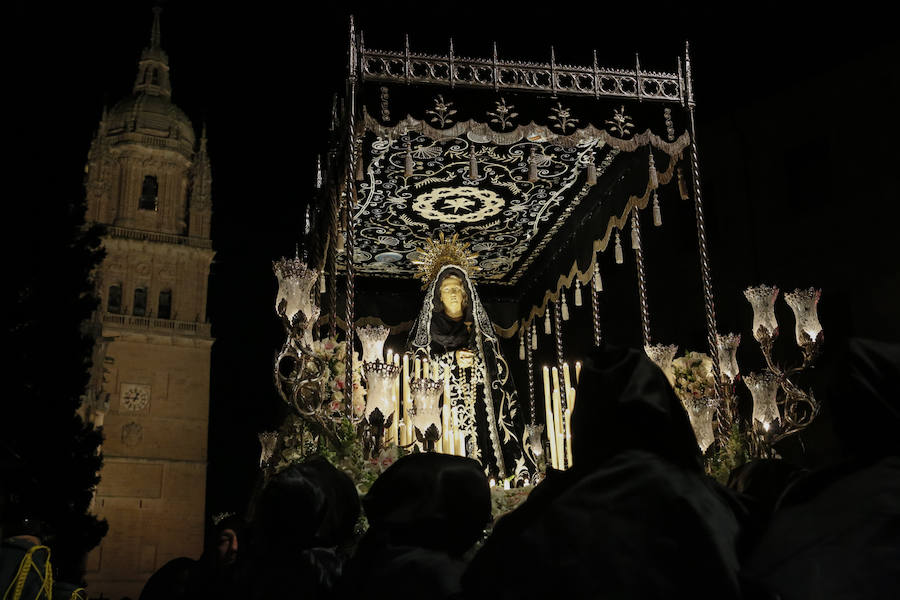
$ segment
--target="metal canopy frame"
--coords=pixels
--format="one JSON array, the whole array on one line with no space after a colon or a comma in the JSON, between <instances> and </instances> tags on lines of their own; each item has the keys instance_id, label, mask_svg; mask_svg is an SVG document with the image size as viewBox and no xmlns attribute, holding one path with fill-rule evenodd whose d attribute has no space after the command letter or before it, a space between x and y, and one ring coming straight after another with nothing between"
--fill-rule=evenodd
<instances>
[{"instance_id":1,"label":"metal canopy frame","mask_svg":"<svg viewBox=\"0 0 900 600\"><path fill-rule=\"evenodd\" d=\"M699 152L696 136L694 99L689 46L686 42L684 57L678 57L676 73L663 73L641 70L637 54L634 70L599 67L595 53L590 67L557 64L552 48L550 64L499 60L495 42L492 58L456 57L451 40L448 55L438 56L411 52L407 35L403 52L366 49L361 31L357 33L352 16L350 23L348 72L344 100L333 104L331 125L332 137L324 174L319 174L319 204L330 209L324 212L327 234L319 243L312 256L329 276L328 310L331 333L335 335L337 324L337 271L336 248L342 241L344 249L346 285L345 310L347 361L351 362L355 335L354 290L355 270L353 262L354 249L353 212L357 205L357 182L365 124L357 96L360 84L368 81L526 92L634 100L678 105L686 112L690 142L690 165L709 352L712 358L716 395L720 396L720 372L718 356L718 337L700 182ZM640 296L644 340L649 344L649 317L643 292ZM352 389L352 369L347 369L347 389Z\"/></svg>"},{"instance_id":2,"label":"metal canopy frame","mask_svg":"<svg viewBox=\"0 0 900 600\"><path fill-rule=\"evenodd\" d=\"M499 60L495 42L491 59L461 57L455 55L452 39L446 56L411 53L407 35L403 52L377 50L366 48L360 31L355 60L351 57L351 69L357 69L362 81L375 81L411 84L432 84L446 86L532 92L549 92L554 95L592 96L596 98L615 98L677 103L685 106L690 97L690 88L683 74L681 56L677 61L677 73L641 71L639 58L637 54L634 70L615 69L598 66L596 51L593 52L593 64L587 67L557 64L552 46L550 63L541 63Z\"/></svg>"}]
</instances>

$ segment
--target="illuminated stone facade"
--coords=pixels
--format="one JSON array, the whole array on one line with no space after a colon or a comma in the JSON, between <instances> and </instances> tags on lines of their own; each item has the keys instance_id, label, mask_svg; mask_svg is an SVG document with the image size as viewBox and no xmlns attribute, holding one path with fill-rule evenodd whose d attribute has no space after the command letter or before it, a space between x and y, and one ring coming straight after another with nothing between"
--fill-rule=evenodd
<instances>
[{"instance_id":1,"label":"illuminated stone facade","mask_svg":"<svg viewBox=\"0 0 900 600\"><path fill-rule=\"evenodd\" d=\"M103 334L94 359L102 364L85 407L82 412L105 430L104 465L94 504L95 511L109 522L109 533L88 558L87 579L91 596L137 598L149 575L168 561L178 556L199 557L203 543L211 346L213 341L206 313L209 268L214 254L210 242L211 173L204 132L198 141L189 118L171 102L168 59L160 44L159 11L155 13L150 45L142 52L133 94L103 114L86 163L87 220L107 225L104 243L107 255L96 275L101 304L96 327Z\"/></svg>"}]
</instances>

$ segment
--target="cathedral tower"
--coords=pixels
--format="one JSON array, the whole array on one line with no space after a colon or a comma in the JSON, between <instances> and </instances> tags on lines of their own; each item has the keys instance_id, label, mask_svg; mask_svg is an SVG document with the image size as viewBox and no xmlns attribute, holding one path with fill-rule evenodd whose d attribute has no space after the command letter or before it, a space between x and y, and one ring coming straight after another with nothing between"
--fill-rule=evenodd
<instances>
[{"instance_id":1,"label":"cathedral tower","mask_svg":"<svg viewBox=\"0 0 900 600\"><path fill-rule=\"evenodd\" d=\"M211 346L213 341L206 313L209 268L214 254L210 240L211 200L211 172L205 128L198 141L190 119L173 103L168 58L160 43L160 10L156 8L149 46L142 51L132 94L103 114L86 163L87 220L107 225L104 244L107 254L97 274L99 289L105 377L99 394L87 394L92 400L86 414L105 429L104 462L94 510L109 521L109 533L89 557L87 575L91 596L137 597L147 578L166 561L179 556L198 557L203 543Z\"/></svg>"}]
</instances>

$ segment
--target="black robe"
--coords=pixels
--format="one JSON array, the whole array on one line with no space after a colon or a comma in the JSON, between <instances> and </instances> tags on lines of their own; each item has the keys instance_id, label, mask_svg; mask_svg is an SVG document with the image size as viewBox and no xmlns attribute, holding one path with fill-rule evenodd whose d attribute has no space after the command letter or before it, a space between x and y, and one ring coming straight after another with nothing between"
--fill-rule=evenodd
<instances>
[{"instance_id":1,"label":"black robe","mask_svg":"<svg viewBox=\"0 0 900 600\"><path fill-rule=\"evenodd\" d=\"M562 473L552 471L519 509L500 520L481 551L475 557L463 579L464 593L470 598L697 598L722 599L739 597L737 543L739 524L726 492L703 474L699 451L687 416L663 374L642 352L605 347L584 364L572 421L574 468Z\"/></svg>"}]
</instances>

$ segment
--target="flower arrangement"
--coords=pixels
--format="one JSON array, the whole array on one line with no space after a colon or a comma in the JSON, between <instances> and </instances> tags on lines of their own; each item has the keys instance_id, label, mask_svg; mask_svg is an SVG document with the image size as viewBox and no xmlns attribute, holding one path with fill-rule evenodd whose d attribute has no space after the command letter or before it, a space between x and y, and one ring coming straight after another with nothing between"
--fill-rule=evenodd
<instances>
[{"instance_id":1,"label":"flower arrangement","mask_svg":"<svg viewBox=\"0 0 900 600\"><path fill-rule=\"evenodd\" d=\"M675 359L672 363L674 375L674 389L680 400L685 403L691 400L696 400L714 395L715 385L714 381L712 360L707 354L689 351L683 356Z\"/></svg>"},{"instance_id":2,"label":"flower arrangement","mask_svg":"<svg viewBox=\"0 0 900 600\"><path fill-rule=\"evenodd\" d=\"M707 472L721 483L725 484L732 469L747 461L749 457L746 437L737 422L729 424L720 422L721 414L714 410L707 410L715 406L715 390L712 359L708 354L688 351L683 356L673 360L672 365L674 376L673 386L677 395L686 409L701 448L704 453ZM726 428L728 436L719 436L719 442L707 454L705 450L717 440L713 430L713 420L715 414L718 429Z\"/></svg>"},{"instance_id":3,"label":"flower arrangement","mask_svg":"<svg viewBox=\"0 0 900 600\"><path fill-rule=\"evenodd\" d=\"M529 494L533 490L533 486L523 486L506 489L504 485L496 485L491 487L492 513L494 523L501 517L512 511L525 501Z\"/></svg>"},{"instance_id":4,"label":"flower arrangement","mask_svg":"<svg viewBox=\"0 0 900 600\"><path fill-rule=\"evenodd\" d=\"M325 423L333 436L322 435L312 427L307 419L294 413L287 417L279 430L278 443L270 462L272 470L276 473L312 455L321 455L352 478L360 494L365 494L376 478L405 452L395 445L389 445L376 456L366 457L357 424L365 409L365 392L357 365L361 364L358 355L354 353L353 389L351 396L351 410L348 411L346 389L346 344L331 338L313 341L310 351L327 366L325 389L326 397L321 409L321 422Z\"/></svg>"}]
</instances>

